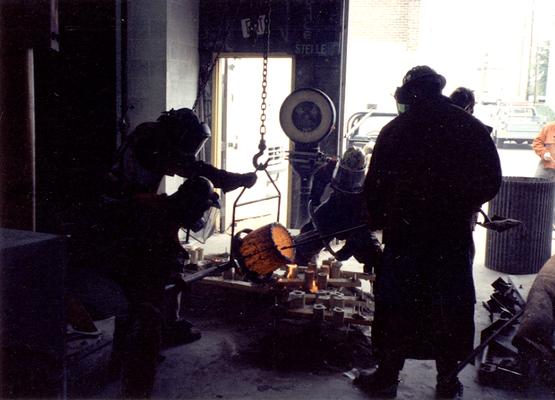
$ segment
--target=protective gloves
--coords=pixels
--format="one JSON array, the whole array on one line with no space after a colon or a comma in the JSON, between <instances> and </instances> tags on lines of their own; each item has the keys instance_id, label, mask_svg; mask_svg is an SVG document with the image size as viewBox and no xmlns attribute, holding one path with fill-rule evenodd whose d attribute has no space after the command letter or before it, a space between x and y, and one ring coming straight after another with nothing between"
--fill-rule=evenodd
<instances>
[{"instance_id":1,"label":"protective gloves","mask_svg":"<svg viewBox=\"0 0 555 400\"><path fill-rule=\"evenodd\" d=\"M257 180L257 176L255 172L241 174L237 173L228 172L222 185L222 189L225 193L236 189L240 187L244 187L249 188L255 184Z\"/></svg>"}]
</instances>

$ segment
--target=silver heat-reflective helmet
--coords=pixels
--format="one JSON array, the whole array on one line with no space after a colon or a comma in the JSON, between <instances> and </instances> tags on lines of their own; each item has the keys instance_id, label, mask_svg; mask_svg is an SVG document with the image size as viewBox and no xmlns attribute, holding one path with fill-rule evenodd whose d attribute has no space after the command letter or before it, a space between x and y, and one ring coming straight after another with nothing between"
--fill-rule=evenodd
<instances>
[{"instance_id":1,"label":"silver heat-reflective helmet","mask_svg":"<svg viewBox=\"0 0 555 400\"><path fill-rule=\"evenodd\" d=\"M336 165L331 182L331 187L335 190L347 193L360 193L363 189L363 185L366 173L366 158L363 152L359 149L352 147L345 151L343 155Z\"/></svg>"}]
</instances>

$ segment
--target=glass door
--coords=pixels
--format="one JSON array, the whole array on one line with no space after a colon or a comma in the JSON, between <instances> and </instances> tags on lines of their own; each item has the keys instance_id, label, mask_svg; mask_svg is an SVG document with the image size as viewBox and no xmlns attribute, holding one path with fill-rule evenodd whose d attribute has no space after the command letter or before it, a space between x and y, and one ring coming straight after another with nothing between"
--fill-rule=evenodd
<instances>
[{"instance_id":1,"label":"glass door","mask_svg":"<svg viewBox=\"0 0 555 400\"><path fill-rule=\"evenodd\" d=\"M235 232L247 228L254 229L272 222L287 224L290 167L285 155L291 143L279 124L279 111L282 103L292 90L292 72L293 62L291 57L269 57L268 62L267 77L266 118L265 122L266 130L264 137L267 148L258 161L263 162L270 159L267 170L271 178L263 171L259 171L257 183L251 188L247 188L239 200L235 213L236 225ZM221 167L231 172L254 172L253 158L259 151L261 116L263 57L222 57L219 61L218 72L217 103L219 107L215 136L220 139ZM238 189L225 195L222 210L222 223L226 232L230 233L233 215L233 205L242 190ZM281 194L278 222L278 206L277 191L273 184L272 179Z\"/></svg>"}]
</instances>

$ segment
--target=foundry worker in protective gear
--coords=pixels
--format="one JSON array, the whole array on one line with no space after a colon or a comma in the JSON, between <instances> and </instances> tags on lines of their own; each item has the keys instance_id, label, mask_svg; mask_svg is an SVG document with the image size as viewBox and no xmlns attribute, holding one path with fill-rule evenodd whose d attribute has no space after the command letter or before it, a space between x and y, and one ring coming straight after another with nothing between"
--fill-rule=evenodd
<instances>
[{"instance_id":1,"label":"foundry worker in protective gear","mask_svg":"<svg viewBox=\"0 0 555 400\"><path fill-rule=\"evenodd\" d=\"M376 141L364 187L371 229L383 231L384 252L374 288L376 310L372 331L378 366L374 373L357 378L354 382L369 394L396 396L398 376L406 358L431 359L436 360L437 376L436 393L438 397L453 398L462 392L462 385L453 372L459 362L473 350L475 292L472 274L471 248L472 244L471 218L480 206L495 196L501 184L501 172L498 154L488 131L480 121L442 95L446 79L427 66L417 66L408 71L395 94L400 114L382 129Z\"/></svg>"},{"instance_id":2,"label":"foundry worker in protective gear","mask_svg":"<svg viewBox=\"0 0 555 400\"><path fill-rule=\"evenodd\" d=\"M210 207L219 207L218 196L209 180L200 176L187 179L172 196L151 194L128 200L128 207L116 206L112 215L113 228L108 230L112 236L111 241L116 247L110 252L115 258L111 275L122 286L129 303L129 317L119 327L121 347L115 351L121 351L121 373L123 396L130 398L144 398L150 396L154 382L164 324L162 320L164 304L164 289L169 280L172 269L182 249L178 237L178 230L195 226L197 222Z\"/></svg>"},{"instance_id":3,"label":"foundry worker in protective gear","mask_svg":"<svg viewBox=\"0 0 555 400\"><path fill-rule=\"evenodd\" d=\"M302 227L299 234L294 241L299 243L322 236L327 238L320 240L310 240L305 244L296 248L295 257L295 262L300 265L306 265L315 256L333 239L344 240L346 244L333 255L340 261L346 260L353 256L364 266L364 272L371 273L379 262L381 255L381 248L380 243L373 232L367 226L359 227L367 222L368 216L362 191L363 182L366 171L366 161L364 153L355 147L346 150L341 159L331 158L315 174L309 207L311 208L311 220ZM321 198L328 185L331 189L330 197L321 203ZM333 237L328 237L332 233L350 229L357 226L361 229L338 234ZM328 246L328 250L333 250Z\"/></svg>"},{"instance_id":4,"label":"foundry worker in protective gear","mask_svg":"<svg viewBox=\"0 0 555 400\"><path fill-rule=\"evenodd\" d=\"M180 229L194 226L210 207L219 207L218 197L210 181L203 177L192 177L184 182L173 195L145 194L113 202L103 202L99 211L103 216L101 224L95 224L85 239L94 242L98 250L95 256L99 273L112 279L122 288L128 303L128 312L126 316L116 318L112 358L112 367L121 367L122 388L124 397L133 398L149 397L154 381L162 337L164 298L164 289L182 248L179 242L178 233Z\"/></svg>"},{"instance_id":5,"label":"foundry worker in protective gear","mask_svg":"<svg viewBox=\"0 0 555 400\"><path fill-rule=\"evenodd\" d=\"M252 187L257 179L255 172L242 174L229 172L215 167L196 158L202 147L211 135L209 127L200 121L194 112L188 108L166 111L154 122L146 122L139 125L126 139L118 153L117 161L112 168L107 179L106 196L112 199L124 199L147 193L157 193L161 181L165 175L176 175L186 178L202 176L210 180L216 188L221 188L225 193L241 187ZM166 314L170 319L164 326L164 341L170 344L181 344L190 342L200 338L200 332L187 321L180 319L174 320L178 310L168 310ZM191 229L195 231L202 227L198 224ZM184 256L189 257L183 249ZM179 307L178 300L174 305Z\"/></svg>"},{"instance_id":6,"label":"foundry worker in protective gear","mask_svg":"<svg viewBox=\"0 0 555 400\"><path fill-rule=\"evenodd\" d=\"M196 207L198 195L212 196L203 181L209 182L209 188L216 186L226 192L243 186L250 187L256 182L255 173L239 174L218 169L195 158L210 135L210 129L188 108L164 112L157 121L140 124L126 139L118 153L116 162L107 177L104 192L95 204L78 216L78 227L72 237L72 264L78 268L94 270L113 280L123 288L131 309L130 316L116 316L111 368L116 373L123 363L124 377L134 373L126 373L130 364L122 362L123 354L134 354L141 357L141 353L125 350L134 341L129 339L135 321L156 320L156 314L160 313L166 316L160 328L138 330L150 332L161 328L164 344L183 344L200 338L200 332L186 320L176 319L178 313L168 309L159 300L160 288L169 282L169 270L179 271L183 264L178 263L179 258L188 257L177 239L178 231L175 223L169 223L170 209L174 210L175 199L180 199L182 212L193 210L194 217L182 222L180 228L195 229L202 225L202 215L209 207L201 207L206 202L200 201ZM156 195L164 175L177 175L188 178L175 195ZM136 273L129 260L140 262L140 273ZM156 301L139 301L144 297L155 297ZM140 388L127 391L140 393ZM142 303L147 303L148 307L137 307ZM156 222L156 218L161 218L161 222ZM143 243L142 247L133 243ZM131 379L137 383L141 379Z\"/></svg>"}]
</instances>

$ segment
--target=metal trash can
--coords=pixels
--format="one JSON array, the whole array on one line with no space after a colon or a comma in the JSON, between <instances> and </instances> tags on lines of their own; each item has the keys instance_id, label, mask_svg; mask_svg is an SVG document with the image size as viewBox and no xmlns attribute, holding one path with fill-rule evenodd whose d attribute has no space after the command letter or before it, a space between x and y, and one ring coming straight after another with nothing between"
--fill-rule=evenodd
<instances>
[{"instance_id":1,"label":"metal trash can","mask_svg":"<svg viewBox=\"0 0 555 400\"><path fill-rule=\"evenodd\" d=\"M520 220L522 224L503 232L487 230L486 243L485 266L490 269L508 274L528 274L537 273L541 267L551 256L555 180L551 179L523 177L504 177L499 191L495 198L490 201L488 215L491 219L495 215L513 219Z\"/></svg>"}]
</instances>

